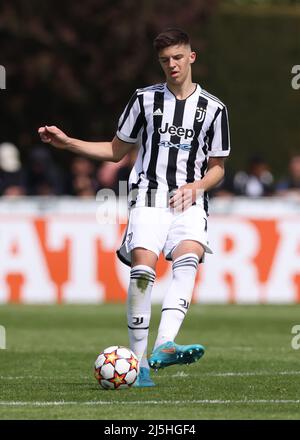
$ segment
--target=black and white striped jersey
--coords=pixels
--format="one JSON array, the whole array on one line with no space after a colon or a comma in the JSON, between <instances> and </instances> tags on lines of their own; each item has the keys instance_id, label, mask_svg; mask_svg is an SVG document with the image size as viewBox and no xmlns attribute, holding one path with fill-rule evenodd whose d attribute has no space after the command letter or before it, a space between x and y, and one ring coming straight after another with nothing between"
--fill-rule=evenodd
<instances>
[{"instance_id":1,"label":"black and white striped jersey","mask_svg":"<svg viewBox=\"0 0 300 440\"><path fill-rule=\"evenodd\" d=\"M178 100L165 84L158 84L135 91L119 120L117 134L118 138L125 142L136 143L139 147L137 159L129 177L129 202L131 206L168 206L168 198L172 191L186 184L202 178L206 172L208 157L224 157L229 155L230 149L230 141L227 110L225 105L218 99L204 90L197 84L193 93L187 98L183 100ZM196 201L207 209L207 195Z\"/></svg>"}]
</instances>

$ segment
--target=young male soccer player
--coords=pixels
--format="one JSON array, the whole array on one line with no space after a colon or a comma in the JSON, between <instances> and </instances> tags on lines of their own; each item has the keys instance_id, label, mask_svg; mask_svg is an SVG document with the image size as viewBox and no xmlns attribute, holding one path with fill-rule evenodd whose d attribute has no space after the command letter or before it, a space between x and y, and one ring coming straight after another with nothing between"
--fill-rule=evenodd
<instances>
[{"instance_id":1,"label":"young male soccer player","mask_svg":"<svg viewBox=\"0 0 300 440\"><path fill-rule=\"evenodd\" d=\"M123 242L117 253L120 259L131 267L128 295L127 312L130 347L139 357L141 370L136 385L140 387L154 386L149 367L157 369L176 364L187 364L197 361L204 353L204 347L198 344L188 345L178 345L174 342L190 304L198 265L203 259L205 252L210 252L207 239L207 190L212 189L224 176L224 161L230 150L227 110L222 102L202 89L200 85L192 82L192 67L197 55L192 51L188 35L180 29L168 29L156 37L154 45L166 79L165 83L136 90L120 118L116 135L111 142L87 142L71 138L54 126L42 126L39 131L42 140L60 148L67 148L79 153L84 153L102 160L119 162L135 144L139 147L137 159L129 178L130 206L129 221ZM151 310L151 292L155 278L156 263L161 252L172 262L172 281L164 297L158 334L151 356L147 361L147 344Z\"/></svg>"}]
</instances>

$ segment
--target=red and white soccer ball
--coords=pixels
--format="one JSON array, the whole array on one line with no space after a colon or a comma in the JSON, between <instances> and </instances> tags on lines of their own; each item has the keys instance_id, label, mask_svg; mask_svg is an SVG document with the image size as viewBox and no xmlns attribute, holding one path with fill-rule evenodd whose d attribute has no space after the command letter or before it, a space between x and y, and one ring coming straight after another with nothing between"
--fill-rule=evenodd
<instances>
[{"instance_id":1,"label":"red and white soccer ball","mask_svg":"<svg viewBox=\"0 0 300 440\"><path fill-rule=\"evenodd\" d=\"M139 361L135 354L128 348L120 346L110 346L100 353L95 362L95 377L103 389L117 389L128 388L132 386L136 380L139 372Z\"/></svg>"}]
</instances>

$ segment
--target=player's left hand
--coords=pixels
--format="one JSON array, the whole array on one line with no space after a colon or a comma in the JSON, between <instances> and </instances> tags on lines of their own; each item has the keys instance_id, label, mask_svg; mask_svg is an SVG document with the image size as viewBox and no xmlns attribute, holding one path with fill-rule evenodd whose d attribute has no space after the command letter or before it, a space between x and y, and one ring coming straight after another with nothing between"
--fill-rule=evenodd
<instances>
[{"instance_id":1,"label":"player's left hand","mask_svg":"<svg viewBox=\"0 0 300 440\"><path fill-rule=\"evenodd\" d=\"M192 183L186 184L182 186L176 190L174 192L170 198L169 206L173 209L180 212L185 210L192 206L201 192L202 195L203 190L198 187L195 182Z\"/></svg>"}]
</instances>

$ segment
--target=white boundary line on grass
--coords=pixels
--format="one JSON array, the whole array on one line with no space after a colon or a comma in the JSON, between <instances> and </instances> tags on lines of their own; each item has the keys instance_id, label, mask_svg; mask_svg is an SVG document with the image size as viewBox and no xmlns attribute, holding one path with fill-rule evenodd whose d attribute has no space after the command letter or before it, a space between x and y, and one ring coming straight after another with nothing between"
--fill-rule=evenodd
<instances>
[{"instance_id":1,"label":"white boundary line on grass","mask_svg":"<svg viewBox=\"0 0 300 440\"><path fill-rule=\"evenodd\" d=\"M246 376L263 376L267 375L269 376L296 375L300 375L300 371L286 371L274 372L262 371L258 371L256 372L230 372L210 373L205 373L205 376L221 377L225 377Z\"/></svg>"},{"instance_id":2,"label":"white boundary line on grass","mask_svg":"<svg viewBox=\"0 0 300 440\"><path fill-rule=\"evenodd\" d=\"M300 371L285 371L275 372L267 371L245 372L206 372L195 375L196 374L191 374L182 371L167 376L172 378L185 377L236 377L259 376L295 376L300 375ZM45 376L36 376L32 375L24 376L4 376L0 376L0 380L27 380L31 379L38 380L45 380ZM49 376L48 378L49 380L70 379L70 376ZM93 378L92 373L91 376L75 376L71 379L83 380L87 380ZM157 378L162 378L162 376L154 376Z\"/></svg>"},{"instance_id":3,"label":"white boundary line on grass","mask_svg":"<svg viewBox=\"0 0 300 440\"><path fill-rule=\"evenodd\" d=\"M107 405L155 405L163 405L168 404L175 405L198 404L215 404L219 405L238 404L286 404L300 404L300 399L296 400L269 400L265 399L257 400L210 400L163 400L159 401L155 400L141 401L120 401L116 400L112 401L82 401L84 402L76 401L31 401L0 401L0 406L33 406L37 407L58 406L82 405L86 406Z\"/></svg>"}]
</instances>

